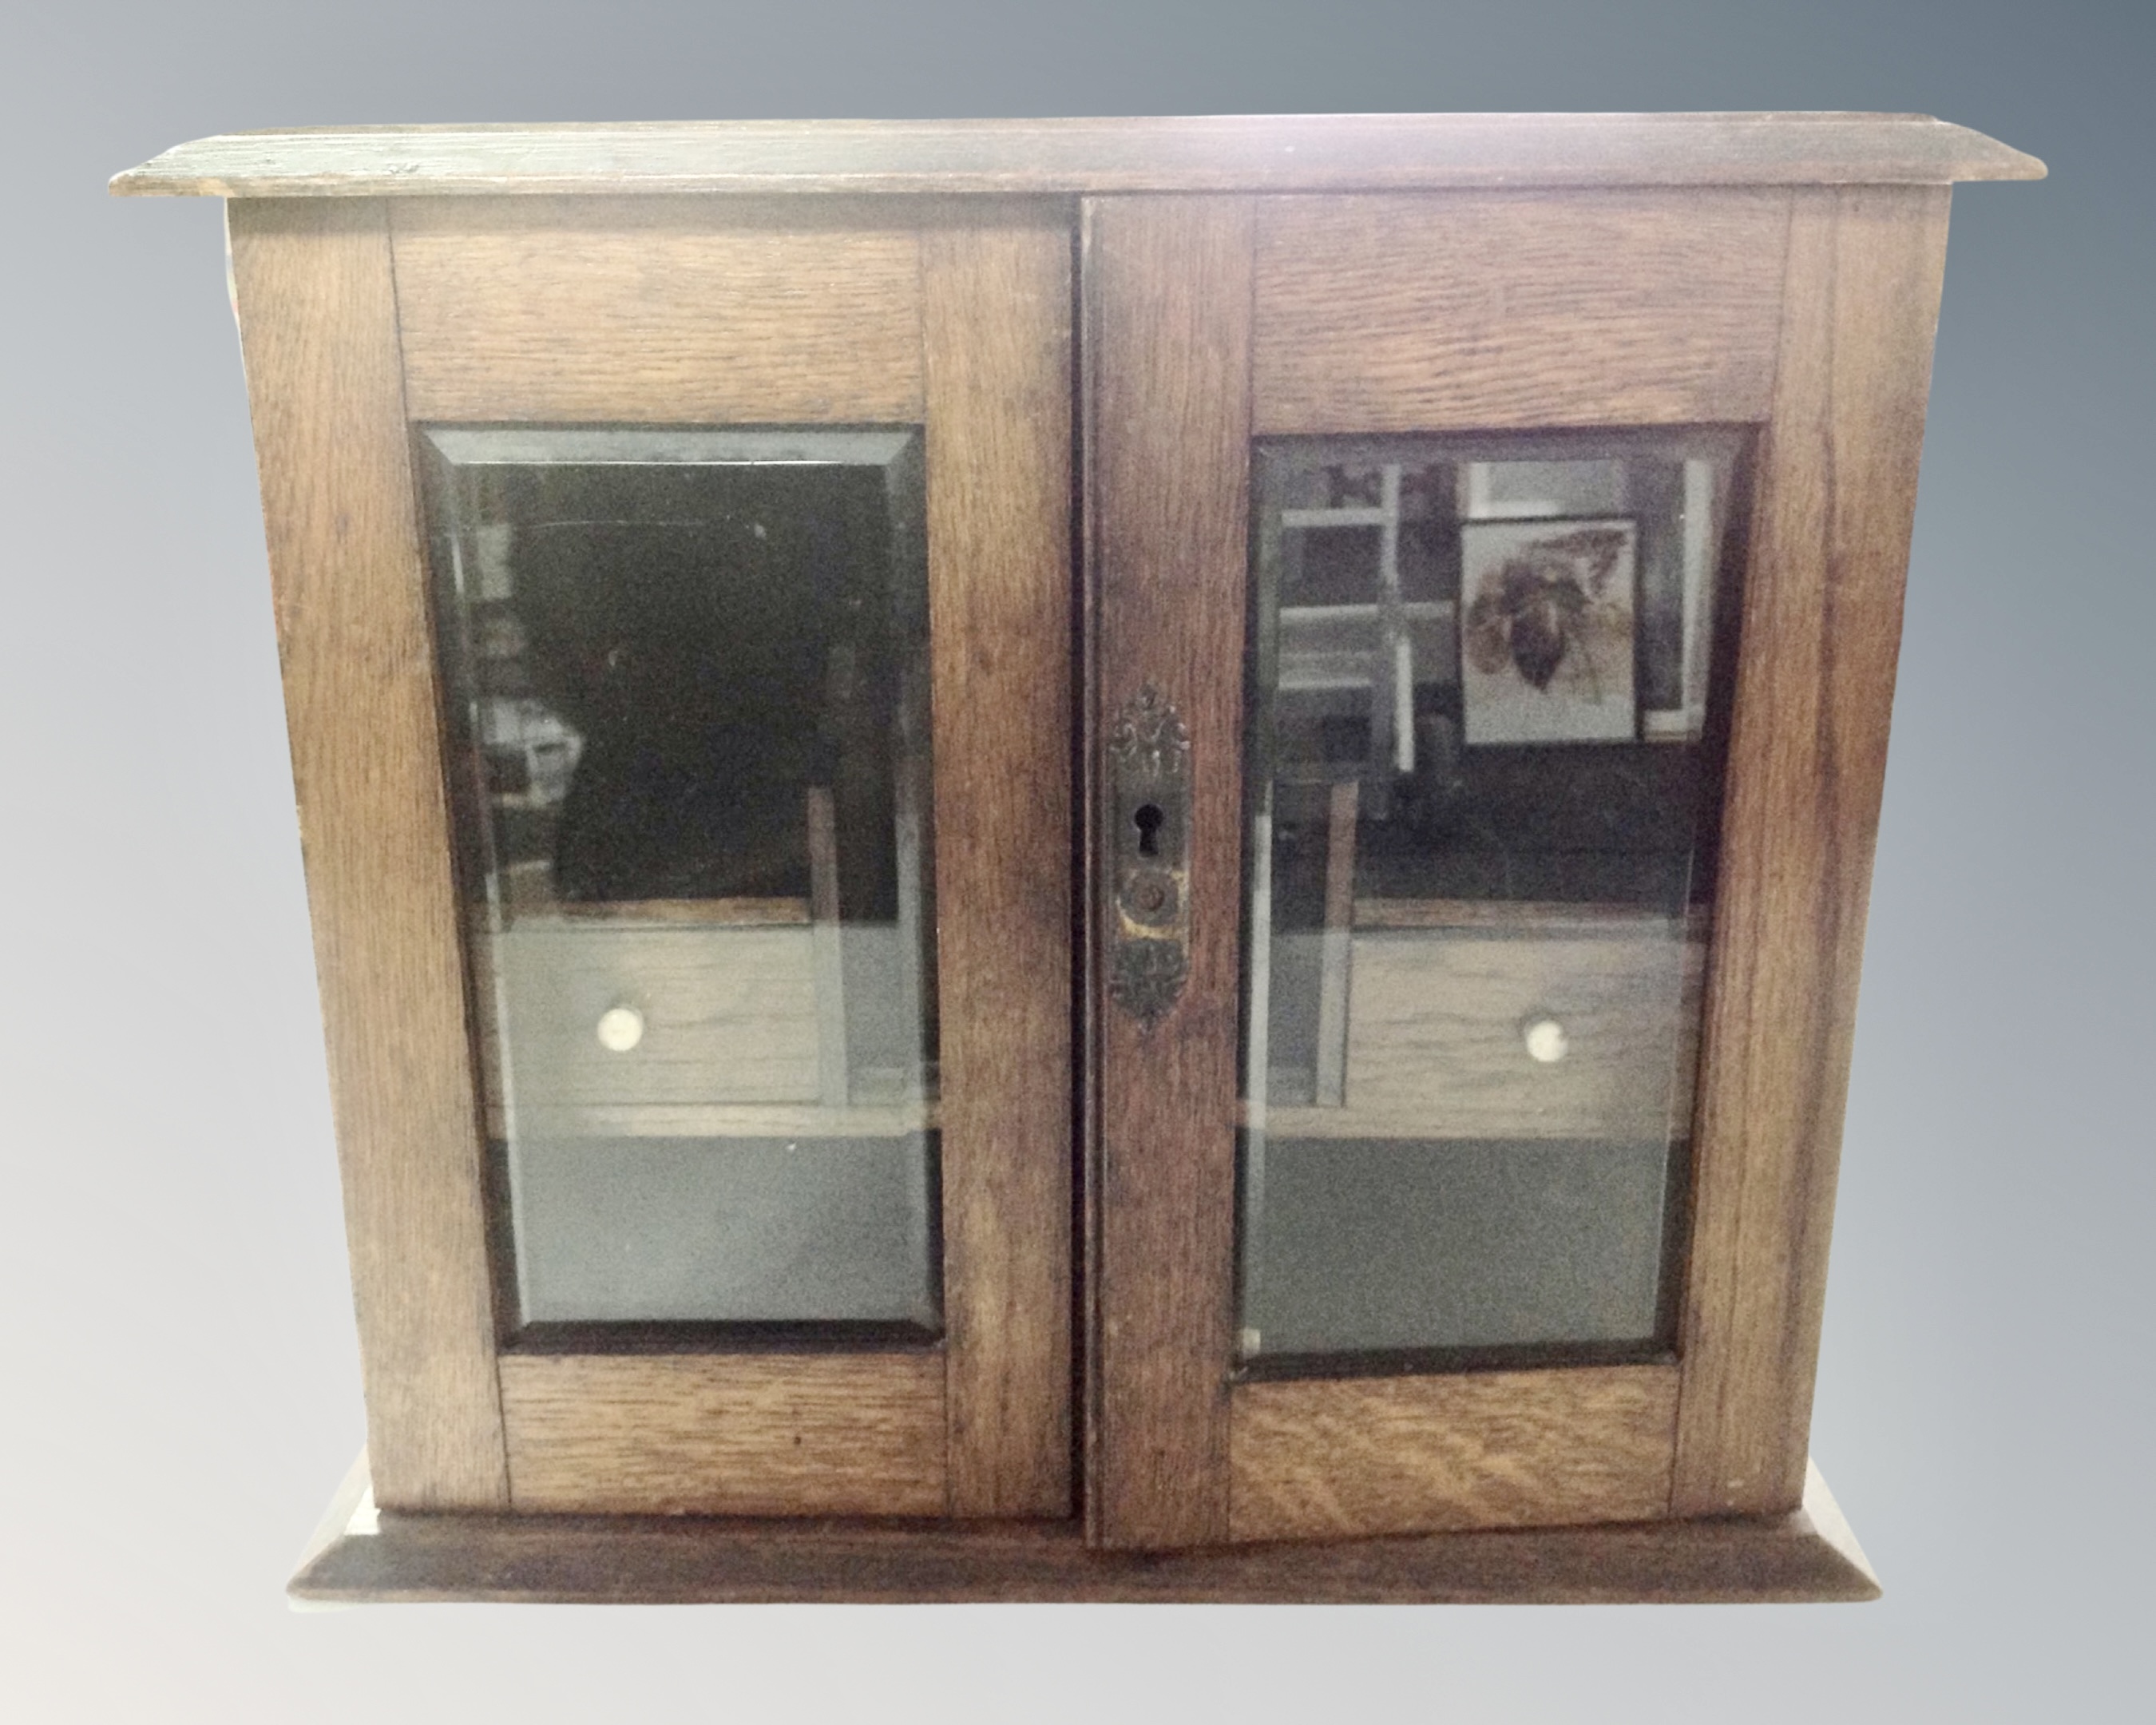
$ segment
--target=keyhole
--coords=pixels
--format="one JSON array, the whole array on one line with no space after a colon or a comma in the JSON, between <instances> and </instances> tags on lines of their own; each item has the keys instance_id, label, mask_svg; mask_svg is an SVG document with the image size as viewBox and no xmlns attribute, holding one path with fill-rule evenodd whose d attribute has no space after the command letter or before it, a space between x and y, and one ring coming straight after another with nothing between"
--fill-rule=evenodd
<instances>
[{"instance_id":1,"label":"keyhole","mask_svg":"<svg viewBox=\"0 0 2156 1725\"><path fill-rule=\"evenodd\" d=\"M1157 835L1165 819L1163 810L1157 805L1150 803L1139 806L1134 812L1132 819L1138 832L1138 855L1144 858L1156 858L1158 853Z\"/></svg>"}]
</instances>

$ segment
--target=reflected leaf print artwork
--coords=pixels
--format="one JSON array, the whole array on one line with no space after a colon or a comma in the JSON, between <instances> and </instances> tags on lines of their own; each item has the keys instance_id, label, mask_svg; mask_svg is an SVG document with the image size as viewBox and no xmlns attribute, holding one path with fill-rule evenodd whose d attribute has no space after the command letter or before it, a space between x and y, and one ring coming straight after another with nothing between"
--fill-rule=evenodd
<instances>
[{"instance_id":1,"label":"reflected leaf print artwork","mask_svg":"<svg viewBox=\"0 0 2156 1725\"><path fill-rule=\"evenodd\" d=\"M1636 527L1630 519L1554 520L1466 522L1461 528L1461 691L1466 742L1471 745L1632 741L1637 731L1635 674Z\"/></svg>"}]
</instances>

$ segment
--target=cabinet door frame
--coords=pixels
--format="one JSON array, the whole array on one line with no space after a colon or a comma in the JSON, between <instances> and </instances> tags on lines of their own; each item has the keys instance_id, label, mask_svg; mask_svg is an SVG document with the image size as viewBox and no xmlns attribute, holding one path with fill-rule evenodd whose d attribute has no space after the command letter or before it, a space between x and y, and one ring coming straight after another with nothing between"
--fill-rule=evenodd
<instances>
[{"instance_id":1,"label":"cabinet door frame","mask_svg":"<svg viewBox=\"0 0 2156 1725\"><path fill-rule=\"evenodd\" d=\"M387 1508L1057 1517L1071 1514L1070 812L1071 299L1069 206L1065 201L642 198L239 198L228 205L234 275L256 435L365 1375L373 1491ZM921 424L926 434L941 1031L943 1339L932 1348L556 1354L518 1352L499 1324L486 1240L483 1132L438 718L441 701L413 473L411 426L435 423Z\"/></svg>"},{"instance_id":2,"label":"cabinet door frame","mask_svg":"<svg viewBox=\"0 0 2156 1725\"><path fill-rule=\"evenodd\" d=\"M1102 776L1105 726L1147 685L1181 711L1191 737L1190 972L1173 1008L1150 1025L1101 999L1091 1033L1088 1529L1099 1544L1137 1547L1794 1510L1802 1497L1827 1244L1945 231L1946 187L1732 188L1087 198L1081 207L1091 758ZM1751 532L1693 1136L1692 1211L1676 1355L1645 1364L1337 1379L1237 1381L1233 1351L1243 658L1252 441L1256 436L1693 425L1758 427ZM1091 973L1105 974L1110 798L1096 775L1088 850Z\"/></svg>"}]
</instances>

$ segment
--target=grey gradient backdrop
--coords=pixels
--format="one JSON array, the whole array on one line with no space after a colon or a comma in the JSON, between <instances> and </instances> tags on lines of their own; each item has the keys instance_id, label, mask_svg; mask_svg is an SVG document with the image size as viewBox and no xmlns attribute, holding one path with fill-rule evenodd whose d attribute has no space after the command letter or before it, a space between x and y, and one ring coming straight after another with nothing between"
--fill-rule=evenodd
<instances>
[{"instance_id":1,"label":"grey gradient backdrop","mask_svg":"<svg viewBox=\"0 0 2156 1725\"><path fill-rule=\"evenodd\" d=\"M2145 5L1537 0L1466 3L723 4L286 3L11 7L0 27L6 202L0 279L0 1716L27 1721L1290 1719L2095 1721L2148 1717L2151 1121L2156 465L2151 438L2156 9ZM303 1537L362 1435L357 1373L249 432L213 202L110 203L105 177L185 137L244 127L403 121L1381 110L1707 109L1921 110L1974 126L2048 159L2051 181L1958 194L1854 1076L1814 1447L1888 1586L1879 1605L1740 1609L399 1609L291 1615L280 1589Z\"/></svg>"}]
</instances>

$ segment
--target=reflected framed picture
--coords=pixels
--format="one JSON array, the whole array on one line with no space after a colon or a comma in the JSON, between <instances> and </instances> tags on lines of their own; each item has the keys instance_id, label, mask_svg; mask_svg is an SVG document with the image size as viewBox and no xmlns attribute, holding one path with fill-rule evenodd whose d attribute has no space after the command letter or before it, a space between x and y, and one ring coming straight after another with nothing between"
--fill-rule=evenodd
<instances>
[{"instance_id":1,"label":"reflected framed picture","mask_svg":"<svg viewBox=\"0 0 2156 1725\"><path fill-rule=\"evenodd\" d=\"M1461 526L1460 679L1465 742L1471 746L1634 741L1638 732L1635 674L1637 527L1630 518L1468 521Z\"/></svg>"}]
</instances>

